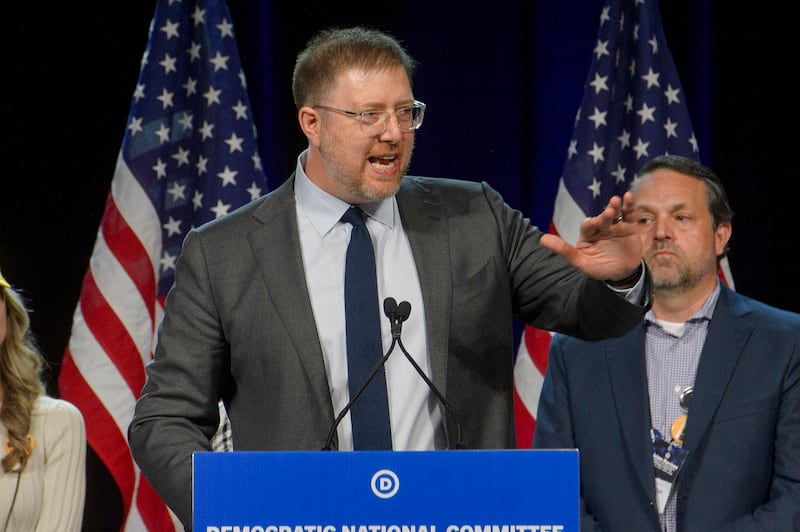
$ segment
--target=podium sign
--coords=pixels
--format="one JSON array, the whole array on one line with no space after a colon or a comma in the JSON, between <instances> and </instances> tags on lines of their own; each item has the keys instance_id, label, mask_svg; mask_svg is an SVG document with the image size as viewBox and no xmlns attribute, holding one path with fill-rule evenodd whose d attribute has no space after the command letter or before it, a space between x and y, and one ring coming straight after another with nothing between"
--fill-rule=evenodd
<instances>
[{"instance_id":1,"label":"podium sign","mask_svg":"<svg viewBox=\"0 0 800 532\"><path fill-rule=\"evenodd\" d=\"M435 451L295 451L194 453L193 509L194 532L575 532L579 529L579 491L578 450L461 450Z\"/></svg>"}]
</instances>

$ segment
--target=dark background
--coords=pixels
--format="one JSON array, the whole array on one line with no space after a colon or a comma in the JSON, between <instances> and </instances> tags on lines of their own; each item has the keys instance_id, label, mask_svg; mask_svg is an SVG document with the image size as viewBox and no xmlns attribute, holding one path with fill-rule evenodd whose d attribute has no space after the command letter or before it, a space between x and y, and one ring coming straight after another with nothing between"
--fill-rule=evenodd
<instances>
[{"instance_id":1,"label":"dark background","mask_svg":"<svg viewBox=\"0 0 800 532\"><path fill-rule=\"evenodd\" d=\"M428 104L424 126L418 134L412 173L488 181L538 225L548 228L555 191L591 59L602 0L507 0L379 3L324 2L312 7L306 2L229 1L258 131L261 154L272 188L286 179L305 143L297 126L289 88L295 54L314 31L330 25L368 24L393 32L420 62L414 95ZM72 318L112 178L155 2L139 0L131 2L59 2L49 6L15 1L5 6L0 54L2 122L0 196L0 267L9 281L23 290L33 310L33 328L50 363L49 392L55 395L60 360L68 342ZM790 233L795 218L797 93L794 70L800 49L790 17L770 2L662 1L661 11L667 38L683 84L703 162L715 169L725 183L735 214L730 263L736 290L776 306L800 312L800 293L783 238ZM118 530L121 507L113 484L90 450L85 530Z\"/></svg>"}]
</instances>

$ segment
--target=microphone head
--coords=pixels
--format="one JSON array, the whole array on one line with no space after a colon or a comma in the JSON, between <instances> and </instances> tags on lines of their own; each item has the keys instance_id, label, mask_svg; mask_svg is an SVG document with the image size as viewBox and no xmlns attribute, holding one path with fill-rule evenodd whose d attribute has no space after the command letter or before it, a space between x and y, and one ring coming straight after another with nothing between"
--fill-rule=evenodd
<instances>
[{"instance_id":1,"label":"microphone head","mask_svg":"<svg viewBox=\"0 0 800 532\"><path fill-rule=\"evenodd\" d=\"M410 316L411 308L410 303L406 301L402 301L397 307L396 313L398 318L402 321L405 321Z\"/></svg>"},{"instance_id":2,"label":"microphone head","mask_svg":"<svg viewBox=\"0 0 800 532\"><path fill-rule=\"evenodd\" d=\"M392 297L387 297L384 301L384 312L386 316L392 319L396 313L398 306L396 300Z\"/></svg>"}]
</instances>

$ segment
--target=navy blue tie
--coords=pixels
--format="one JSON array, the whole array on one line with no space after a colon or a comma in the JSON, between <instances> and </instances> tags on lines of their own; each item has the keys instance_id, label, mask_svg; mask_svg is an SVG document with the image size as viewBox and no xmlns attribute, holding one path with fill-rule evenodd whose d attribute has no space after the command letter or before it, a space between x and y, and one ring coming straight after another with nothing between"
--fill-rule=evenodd
<instances>
[{"instance_id":1,"label":"navy blue tie","mask_svg":"<svg viewBox=\"0 0 800 532\"><path fill-rule=\"evenodd\" d=\"M352 399L363 384L367 381L383 355L380 324L380 307L378 295L374 252L370 235L365 223L364 213L359 207L350 207L341 220L353 226L347 251L345 267L345 305L349 392ZM354 450L391 450L392 446L385 372L382 366L359 398L353 404L350 411L353 434Z\"/></svg>"}]
</instances>

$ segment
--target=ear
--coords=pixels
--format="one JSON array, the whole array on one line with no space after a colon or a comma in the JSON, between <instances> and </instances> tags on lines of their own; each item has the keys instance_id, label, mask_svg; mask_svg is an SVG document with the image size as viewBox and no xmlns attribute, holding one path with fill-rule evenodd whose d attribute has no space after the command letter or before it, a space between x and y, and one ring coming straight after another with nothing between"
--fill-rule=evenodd
<instances>
[{"instance_id":1,"label":"ear","mask_svg":"<svg viewBox=\"0 0 800 532\"><path fill-rule=\"evenodd\" d=\"M724 222L720 223L715 232L715 252L717 256L720 256L723 252L732 234L732 227L730 223Z\"/></svg>"},{"instance_id":2,"label":"ear","mask_svg":"<svg viewBox=\"0 0 800 532\"><path fill-rule=\"evenodd\" d=\"M320 122L319 115L316 110L307 106L303 106L298 111L298 118L301 129L308 140L310 145L317 147L319 146L319 138Z\"/></svg>"}]
</instances>

